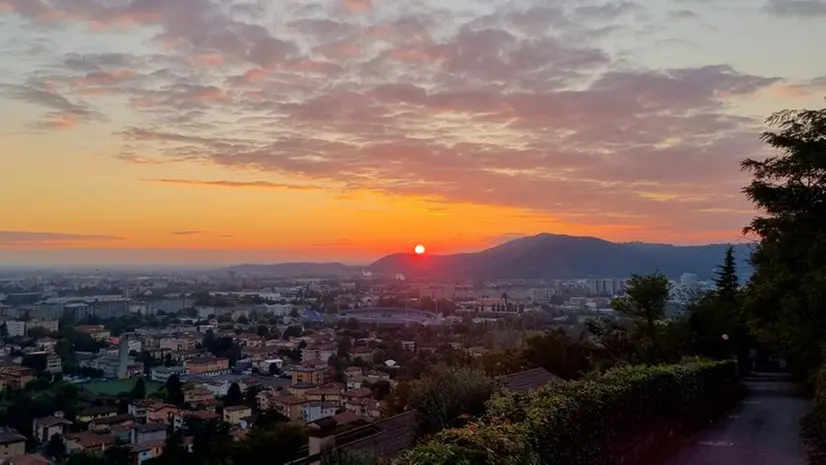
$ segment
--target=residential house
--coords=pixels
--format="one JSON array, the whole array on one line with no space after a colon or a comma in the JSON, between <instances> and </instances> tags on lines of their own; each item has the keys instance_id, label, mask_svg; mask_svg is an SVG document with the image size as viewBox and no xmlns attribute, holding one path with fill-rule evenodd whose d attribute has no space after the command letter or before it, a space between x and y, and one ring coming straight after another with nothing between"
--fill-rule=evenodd
<instances>
[{"instance_id":1,"label":"residential house","mask_svg":"<svg viewBox=\"0 0 826 465\"><path fill-rule=\"evenodd\" d=\"M110 417L118 415L118 409L114 407L104 406L95 406L86 409L78 413L76 420L81 423L88 423L94 420Z\"/></svg>"},{"instance_id":2,"label":"residential house","mask_svg":"<svg viewBox=\"0 0 826 465\"><path fill-rule=\"evenodd\" d=\"M102 452L115 444L115 436L112 434L98 434L88 431L74 433L68 433L63 436L67 453L84 452L90 452L95 453Z\"/></svg>"},{"instance_id":3,"label":"residential house","mask_svg":"<svg viewBox=\"0 0 826 465\"><path fill-rule=\"evenodd\" d=\"M123 414L100 418L90 421L88 425L88 430L99 434L112 432L112 429L121 426L129 426L136 423L135 419L132 415L127 413L128 414Z\"/></svg>"},{"instance_id":4,"label":"residential house","mask_svg":"<svg viewBox=\"0 0 826 465\"><path fill-rule=\"evenodd\" d=\"M136 399L129 404L127 408L127 412L134 417L139 421L144 422L146 421L147 413L147 409L159 401L152 399Z\"/></svg>"},{"instance_id":5,"label":"residential house","mask_svg":"<svg viewBox=\"0 0 826 465\"><path fill-rule=\"evenodd\" d=\"M311 344L301 350L302 360L303 363L319 360L326 363L331 356L337 353L337 348L335 344Z\"/></svg>"},{"instance_id":6,"label":"residential house","mask_svg":"<svg viewBox=\"0 0 826 465\"><path fill-rule=\"evenodd\" d=\"M111 335L109 330L105 329L105 327L101 325L84 325L75 327L75 330L80 333L85 334L89 336L98 341L104 341L108 339Z\"/></svg>"},{"instance_id":7,"label":"residential house","mask_svg":"<svg viewBox=\"0 0 826 465\"><path fill-rule=\"evenodd\" d=\"M551 373L543 368L537 368L503 376L499 378L499 382L505 387L516 392L523 393L550 383L554 383L563 381L561 378Z\"/></svg>"},{"instance_id":8,"label":"residential house","mask_svg":"<svg viewBox=\"0 0 826 465\"><path fill-rule=\"evenodd\" d=\"M368 347L364 346L358 346L350 349L349 354L353 359L357 358L361 358L363 360L368 361L372 360L373 353L376 351Z\"/></svg>"},{"instance_id":9,"label":"residential house","mask_svg":"<svg viewBox=\"0 0 826 465\"><path fill-rule=\"evenodd\" d=\"M10 457L4 461L4 465L52 465L52 462L48 460L40 454L25 454L20 456Z\"/></svg>"},{"instance_id":10,"label":"residential house","mask_svg":"<svg viewBox=\"0 0 826 465\"><path fill-rule=\"evenodd\" d=\"M354 413L368 420L374 420L381 417L381 406L379 402L370 398L360 398L356 399L351 399L346 401L345 406L346 410Z\"/></svg>"},{"instance_id":11,"label":"residential house","mask_svg":"<svg viewBox=\"0 0 826 465\"><path fill-rule=\"evenodd\" d=\"M341 403L342 399L342 390L328 387L319 387L307 391L304 396L310 401L317 402L323 402L332 403L337 405ZM305 420L308 421L315 421L313 420Z\"/></svg>"},{"instance_id":12,"label":"residential house","mask_svg":"<svg viewBox=\"0 0 826 465\"><path fill-rule=\"evenodd\" d=\"M15 365L6 365L1 367L0 368L0 387L7 389L21 389L29 382L35 378L33 370Z\"/></svg>"},{"instance_id":13,"label":"residential house","mask_svg":"<svg viewBox=\"0 0 826 465\"><path fill-rule=\"evenodd\" d=\"M172 416L180 411L180 409L173 405L164 403L154 403L146 407L146 423L156 423L167 424Z\"/></svg>"},{"instance_id":14,"label":"residential house","mask_svg":"<svg viewBox=\"0 0 826 465\"><path fill-rule=\"evenodd\" d=\"M223 411L223 421L232 425L240 425L243 418L248 417L252 415L252 410L249 406L242 405L235 406L225 407Z\"/></svg>"},{"instance_id":15,"label":"residential house","mask_svg":"<svg viewBox=\"0 0 826 465\"><path fill-rule=\"evenodd\" d=\"M133 444L165 442L166 436L166 425L159 423L149 423L145 424L138 424L134 425L130 432L129 442Z\"/></svg>"},{"instance_id":16,"label":"residential house","mask_svg":"<svg viewBox=\"0 0 826 465\"><path fill-rule=\"evenodd\" d=\"M336 413L336 405L326 402L308 402L301 405L301 411L302 419L307 422L311 422L334 416Z\"/></svg>"},{"instance_id":17,"label":"residential house","mask_svg":"<svg viewBox=\"0 0 826 465\"><path fill-rule=\"evenodd\" d=\"M18 433L18 431L12 428L6 427L0 427L0 458L6 459L5 458L21 456L26 454L26 437Z\"/></svg>"},{"instance_id":18,"label":"residential house","mask_svg":"<svg viewBox=\"0 0 826 465\"><path fill-rule=\"evenodd\" d=\"M204 376L215 376L229 372L229 358L202 357L185 361L184 366L189 374L194 374Z\"/></svg>"},{"instance_id":19,"label":"residential house","mask_svg":"<svg viewBox=\"0 0 826 465\"><path fill-rule=\"evenodd\" d=\"M308 383L300 383L291 385L286 389L294 396L302 398L306 398L309 391L316 389L319 385Z\"/></svg>"},{"instance_id":20,"label":"residential house","mask_svg":"<svg viewBox=\"0 0 826 465\"><path fill-rule=\"evenodd\" d=\"M140 465L150 459L158 458L162 453L164 445L162 441L157 443L146 443L130 444L129 447L131 451L134 462L134 465Z\"/></svg>"},{"instance_id":21,"label":"residential house","mask_svg":"<svg viewBox=\"0 0 826 465\"><path fill-rule=\"evenodd\" d=\"M55 412L55 415L34 419L32 430L36 444L45 444L56 434L63 436L65 436L65 432L69 431L69 428L72 424L72 422L64 418L62 412Z\"/></svg>"},{"instance_id":22,"label":"residential house","mask_svg":"<svg viewBox=\"0 0 826 465\"><path fill-rule=\"evenodd\" d=\"M208 390L201 386L197 386L192 384L187 383L183 388L184 400L187 403L193 404L196 403L214 399L214 394Z\"/></svg>"},{"instance_id":23,"label":"residential house","mask_svg":"<svg viewBox=\"0 0 826 465\"><path fill-rule=\"evenodd\" d=\"M288 418L292 421L300 420L303 418L302 405L309 402L305 399L293 396L277 396L269 399L270 407L276 410Z\"/></svg>"},{"instance_id":24,"label":"residential house","mask_svg":"<svg viewBox=\"0 0 826 465\"><path fill-rule=\"evenodd\" d=\"M291 371L292 375L292 381L294 384L307 383L319 385L324 383L326 378L329 376L329 369L326 367L316 367L294 366Z\"/></svg>"},{"instance_id":25,"label":"residential house","mask_svg":"<svg viewBox=\"0 0 826 465\"><path fill-rule=\"evenodd\" d=\"M351 389L346 391L341 394L341 404L344 405L354 401L358 401L362 399L368 399L372 398L372 391L367 388L359 388L357 389Z\"/></svg>"},{"instance_id":26,"label":"residential house","mask_svg":"<svg viewBox=\"0 0 826 465\"><path fill-rule=\"evenodd\" d=\"M193 421L201 421L220 420L221 416L213 412L201 411L191 411L185 410L173 415L172 420L174 429L176 430L189 428Z\"/></svg>"},{"instance_id":27,"label":"residential house","mask_svg":"<svg viewBox=\"0 0 826 465\"><path fill-rule=\"evenodd\" d=\"M308 451L310 455L317 455L328 450L337 450L357 452L364 452L387 461L395 457L405 449L410 447L414 443L417 423L415 412L406 412L395 416L337 433L339 424L335 417L325 418L309 424ZM313 465L317 465L319 461L308 461Z\"/></svg>"}]
</instances>

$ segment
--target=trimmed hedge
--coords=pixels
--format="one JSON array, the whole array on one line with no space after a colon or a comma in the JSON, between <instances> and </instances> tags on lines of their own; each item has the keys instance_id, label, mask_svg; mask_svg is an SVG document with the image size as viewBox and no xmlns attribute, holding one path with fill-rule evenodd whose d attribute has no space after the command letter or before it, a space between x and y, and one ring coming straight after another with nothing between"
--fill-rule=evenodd
<instances>
[{"instance_id":1,"label":"trimmed hedge","mask_svg":"<svg viewBox=\"0 0 826 465\"><path fill-rule=\"evenodd\" d=\"M581 381L552 384L524 394L506 392L495 395L488 403L488 412L481 422L464 428L444 431L410 451L394 462L398 465L418 464L431 465L514 465L518 464L535 465L615 465L631 448L653 432L672 427L677 423L682 427L708 420L710 416L719 413L736 393L738 385L737 364L732 361L693 361L681 365L637 366L614 369L593 381Z\"/></svg>"}]
</instances>

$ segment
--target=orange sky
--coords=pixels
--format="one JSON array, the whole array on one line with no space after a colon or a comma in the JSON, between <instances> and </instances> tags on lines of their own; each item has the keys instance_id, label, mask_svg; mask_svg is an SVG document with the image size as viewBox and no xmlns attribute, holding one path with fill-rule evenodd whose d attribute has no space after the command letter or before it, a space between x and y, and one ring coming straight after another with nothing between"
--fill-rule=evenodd
<instances>
[{"instance_id":1,"label":"orange sky","mask_svg":"<svg viewBox=\"0 0 826 465\"><path fill-rule=\"evenodd\" d=\"M359 0L138 2L98 9L97 3L0 0L0 47L8 57L0 66L0 264L207 263L299 260L365 262L424 243L433 254L478 250L518 236L543 232L681 244L738 241L753 212L739 191L749 179L739 169L739 160L769 154L758 139L763 117L782 108L819 106L826 91L826 62L811 61L811 50L798 44L826 42L826 30L810 16L781 0L762 6L720 0L681 6L590 0L556 8L538 0L493 5L487 0L422 1L411 4ZM788 31L769 40L762 30Z\"/></svg>"}]
</instances>

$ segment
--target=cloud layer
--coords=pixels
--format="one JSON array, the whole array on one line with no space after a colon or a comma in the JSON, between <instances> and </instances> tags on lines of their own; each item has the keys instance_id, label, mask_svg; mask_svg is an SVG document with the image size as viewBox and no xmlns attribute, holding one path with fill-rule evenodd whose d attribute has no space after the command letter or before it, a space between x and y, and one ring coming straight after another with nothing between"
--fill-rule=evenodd
<instances>
[{"instance_id":1,"label":"cloud layer","mask_svg":"<svg viewBox=\"0 0 826 465\"><path fill-rule=\"evenodd\" d=\"M188 0L0 0L0 10L27 27L45 31L74 30L91 37L130 38L106 53L52 53L58 48L45 42L39 55L46 64L0 90L7 97L36 104L45 110L44 121L31 123L39 129L67 129L114 120L121 161L139 164L193 163L213 165L248 174L251 180L147 179L148 183L195 187L257 188L291 190L352 188L533 210L564 221L586 224L648 225L664 232L737 230L751 213L738 192L744 181L736 166L739 160L762 152L756 135L761 123L735 111L737 104L765 91L798 95L822 90L823 78L804 83L787 83L779 76L757 76L722 63L654 69L644 67L610 44L623 42L634 29L651 30L663 24L697 20L689 2L672 2L662 9L635 2L550 2L538 0L391 1L387 0L238 1ZM762 9L779 16L823 14L823 3L813 0L770 0ZM266 177L295 179L294 183L267 181ZM120 108L117 118L101 109Z\"/></svg>"}]
</instances>

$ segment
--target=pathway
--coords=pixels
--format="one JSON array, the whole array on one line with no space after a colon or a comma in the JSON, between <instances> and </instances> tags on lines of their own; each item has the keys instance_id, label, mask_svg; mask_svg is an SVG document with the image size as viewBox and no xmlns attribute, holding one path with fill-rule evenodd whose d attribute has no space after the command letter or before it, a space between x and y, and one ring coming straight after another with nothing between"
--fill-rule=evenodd
<instances>
[{"instance_id":1,"label":"pathway","mask_svg":"<svg viewBox=\"0 0 826 465\"><path fill-rule=\"evenodd\" d=\"M789 382L788 377L780 374L763 373L749 376L743 381L750 392L729 415L693 437L676 452L670 459L665 461L665 465L806 465L806 453L800 437L799 419L811 408L809 401L797 393L794 385Z\"/></svg>"}]
</instances>

